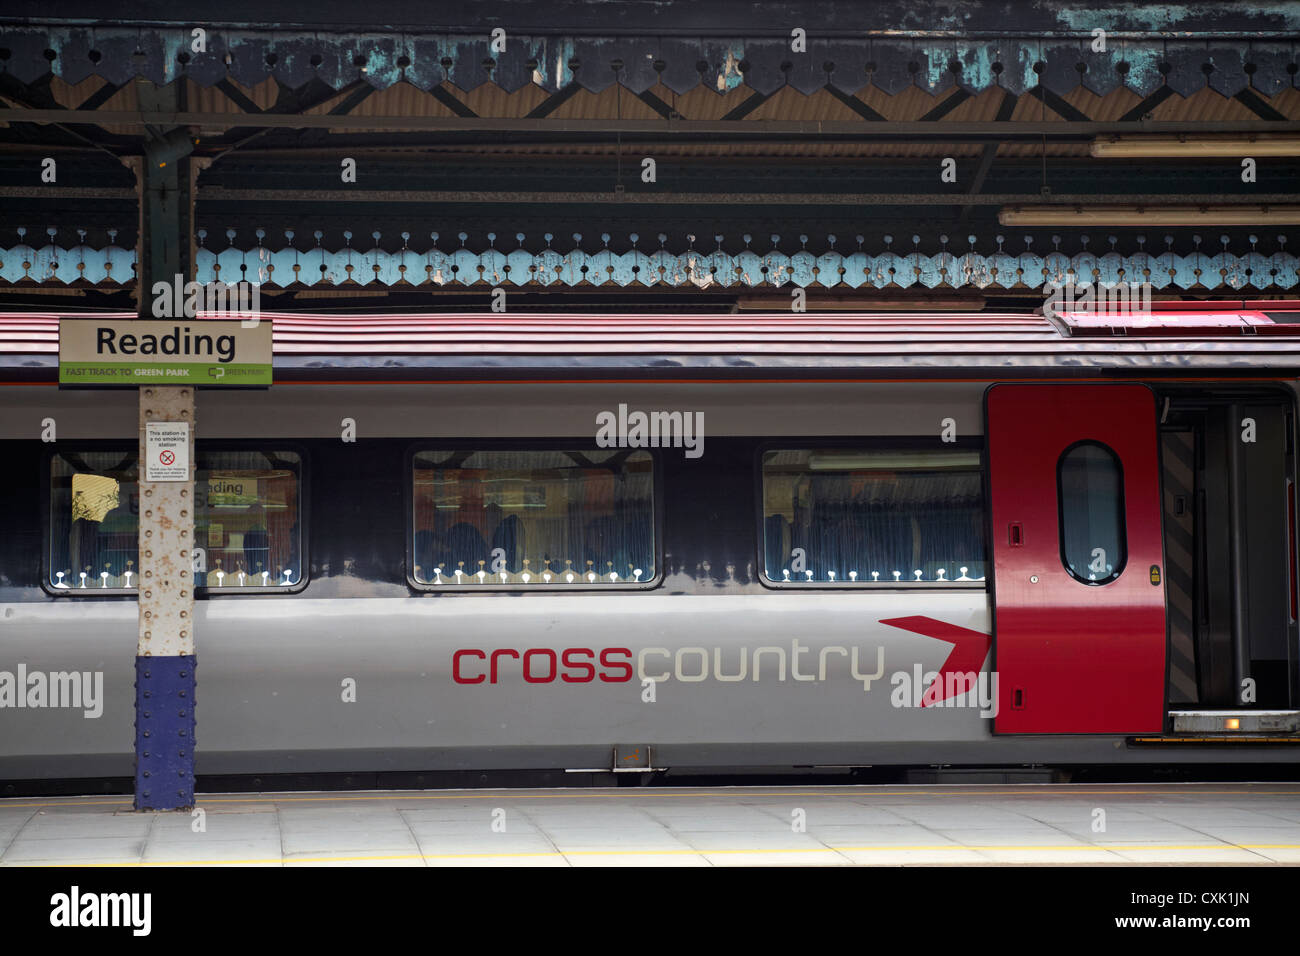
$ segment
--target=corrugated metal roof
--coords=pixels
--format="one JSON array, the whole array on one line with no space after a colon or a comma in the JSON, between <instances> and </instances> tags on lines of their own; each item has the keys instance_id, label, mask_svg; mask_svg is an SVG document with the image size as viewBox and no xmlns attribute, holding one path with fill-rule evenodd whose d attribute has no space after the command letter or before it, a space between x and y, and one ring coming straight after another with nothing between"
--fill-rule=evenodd
<instances>
[{"instance_id":1,"label":"corrugated metal roof","mask_svg":"<svg viewBox=\"0 0 1300 956\"><path fill-rule=\"evenodd\" d=\"M380 316L349 316L343 326L317 317L292 316L276 317L275 348L287 352L362 354L397 351L416 354L445 352L562 354L566 353L654 355L666 351L696 353L766 352L790 354L860 351L903 343L941 347L950 342L993 344L1011 340L1054 341L1060 336L1043 318L1031 316L876 315L870 316L817 315L795 318L791 315L699 316L604 316L547 314L510 316L450 315L402 317Z\"/></svg>"},{"instance_id":2,"label":"corrugated metal roof","mask_svg":"<svg viewBox=\"0 0 1300 956\"><path fill-rule=\"evenodd\" d=\"M276 367L283 368L553 367L785 367L926 368L930 369L1067 367L1120 368L1300 368L1300 324L1274 323L1262 307L1277 315L1283 308L1300 309L1299 303L1236 304L1210 303L1219 311L1161 309L1162 334L1070 338L1044 316L983 313L830 314L662 315L506 314L344 315L262 314L262 319L273 323ZM59 318L57 314L0 314L0 364L50 369L57 364ZM1235 312L1249 313L1252 325L1270 325L1272 334L1224 334L1223 322L1201 322L1207 316ZM131 313L76 318L134 318ZM1168 328L1181 320L1190 324L1185 332Z\"/></svg>"},{"instance_id":3,"label":"corrugated metal roof","mask_svg":"<svg viewBox=\"0 0 1300 956\"><path fill-rule=\"evenodd\" d=\"M865 315L807 314L796 317L789 314L702 315L476 314L364 315L341 316L263 313L262 321L272 321L275 354L402 354L444 352L531 352L656 353L664 350L727 351L744 348L794 352L925 341L932 347L946 341L995 344L1013 341L1060 341L1060 333L1041 316L934 313ZM58 353L58 314L0 314L0 352ZM132 312L67 317L134 319Z\"/></svg>"}]
</instances>

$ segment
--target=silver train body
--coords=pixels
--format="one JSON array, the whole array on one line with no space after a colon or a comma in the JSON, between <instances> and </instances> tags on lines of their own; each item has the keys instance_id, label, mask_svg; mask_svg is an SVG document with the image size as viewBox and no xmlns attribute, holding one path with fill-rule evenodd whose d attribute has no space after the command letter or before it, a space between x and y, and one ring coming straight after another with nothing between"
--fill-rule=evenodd
<instances>
[{"instance_id":1,"label":"silver train body","mask_svg":"<svg viewBox=\"0 0 1300 956\"><path fill-rule=\"evenodd\" d=\"M1162 748L1115 734L1001 735L975 695L968 706L919 706L915 680L940 670L953 645L882 622L918 615L983 634L992 633L993 611L988 582L912 586L779 588L761 579L761 530L754 506L758 449L781 443L934 438L949 418L961 439L978 444L984 434L984 396L991 380L984 381L436 384L286 384L264 391L201 391L197 411L198 441L256 442L304 447L306 584L281 593L209 594L196 601L198 774L205 775L360 771L828 768L874 765L1069 765L1210 761L1295 761L1300 748L1184 744ZM680 448L655 448L658 570L647 588L433 593L412 585L410 544L359 571L344 534L323 526L352 509L352 522L409 523L408 474L367 486L376 447L412 449L427 440L466 444L564 439L590 446L598 413L621 406L703 412L703 455L688 460ZM47 540L16 550L13 538L0 569L0 671L95 672L103 674L102 715L89 718L81 709L0 709L0 779L126 776L132 774L137 610L131 597L59 594L43 570L14 566L12 555L45 552ZM90 392L33 385L0 389L0 446L9 450L8 508L39 516L8 526L28 534L48 523L40 460L81 443L136 440L137 398L132 391ZM589 649L594 678L526 681L519 656L529 649ZM39 441L47 418L58 424L55 443ZM356 442L340 440L342 420L355 421ZM982 663L982 680L992 681L995 655ZM717 457L728 445L737 451L722 469ZM484 680L496 650L497 680ZM1294 381L1279 386L1293 405Z\"/></svg>"}]
</instances>

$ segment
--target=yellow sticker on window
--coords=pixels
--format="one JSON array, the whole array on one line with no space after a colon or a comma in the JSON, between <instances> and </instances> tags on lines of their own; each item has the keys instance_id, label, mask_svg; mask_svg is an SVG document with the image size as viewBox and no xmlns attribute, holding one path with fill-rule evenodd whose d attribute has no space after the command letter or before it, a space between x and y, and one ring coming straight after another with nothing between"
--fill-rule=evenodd
<instances>
[{"instance_id":1,"label":"yellow sticker on window","mask_svg":"<svg viewBox=\"0 0 1300 956\"><path fill-rule=\"evenodd\" d=\"M72 479L72 491L71 514L74 521L79 519L97 522L101 522L109 512L117 508L119 504L119 484L117 480L106 476L90 474L73 474Z\"/></svg>"}]
</instances>

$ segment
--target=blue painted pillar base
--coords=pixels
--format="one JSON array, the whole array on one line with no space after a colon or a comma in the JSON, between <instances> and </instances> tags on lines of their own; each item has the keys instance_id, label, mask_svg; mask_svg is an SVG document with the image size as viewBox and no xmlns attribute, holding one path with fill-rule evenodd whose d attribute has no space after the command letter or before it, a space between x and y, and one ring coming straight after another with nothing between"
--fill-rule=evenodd
<instances>
[{"instance_id":1,"label":"blue painted pillar base","mask_svg":"<svg viewBox=\"0 0 1300 956\"><path fill-rule=\"evenodd\" d=\"M190 809L194 806L195 656L136 656L136 762L134 806L136 810L167 810Z\"/></svg>"}]
</instances>

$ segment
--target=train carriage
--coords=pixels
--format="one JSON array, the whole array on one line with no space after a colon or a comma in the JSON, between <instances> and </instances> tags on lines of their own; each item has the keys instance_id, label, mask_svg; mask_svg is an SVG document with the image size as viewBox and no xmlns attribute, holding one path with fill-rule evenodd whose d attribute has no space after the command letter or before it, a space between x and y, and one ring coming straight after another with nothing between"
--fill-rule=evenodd
<instances>
[{"instance_id":1,"label":"train carriage","mask_svg":"<svg viewBox=\"0 0 1300 956\"><path fill-rule=\"evenodd\" d=\"M1112 764L1295 763L1300 740L1295 511L1295 422L1300 302L1158 303L1153 315L572 315L274 316L275 384L268 390L201 390L196 410L195 587L197 770L202 775L471 771L697 772L871 767L1076 767ZM0 316L0 429L5 507L0 510L0 778L123 777L132 774L139 502L136 392L58 388L55 316ZM82 675L85 708L26 706L23 674Z\"/></svg>"}]
</instances>

